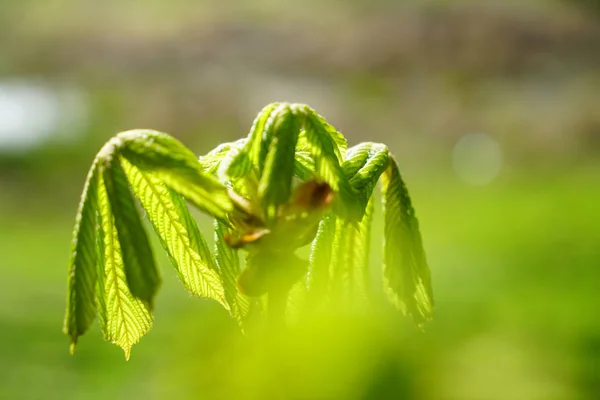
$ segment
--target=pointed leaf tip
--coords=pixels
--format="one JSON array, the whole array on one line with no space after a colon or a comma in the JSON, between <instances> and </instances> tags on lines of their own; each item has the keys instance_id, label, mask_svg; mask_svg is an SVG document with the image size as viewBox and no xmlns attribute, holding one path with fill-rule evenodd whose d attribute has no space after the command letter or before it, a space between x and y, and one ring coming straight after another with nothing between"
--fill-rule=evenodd
<instances>
[{"instance_id":1,"label":"pointed leaf tip","mask_svg":"<svg viewBox=\"0 0 600 400\"><path fill-rule=\"evenodd\" d=\"M104 182L101 183L99 193L100 214L99 235L99 248L103 250L98 252L103 272L98 282L97 297L100 325L105 339L119 346L125 351L126 358L128 358L131 346L150 330L153 318L148 304L134 296L128 287L121 248L118 238L118 234L114 216L112 212L108 195Z\"/></svg>"}]
</instances>

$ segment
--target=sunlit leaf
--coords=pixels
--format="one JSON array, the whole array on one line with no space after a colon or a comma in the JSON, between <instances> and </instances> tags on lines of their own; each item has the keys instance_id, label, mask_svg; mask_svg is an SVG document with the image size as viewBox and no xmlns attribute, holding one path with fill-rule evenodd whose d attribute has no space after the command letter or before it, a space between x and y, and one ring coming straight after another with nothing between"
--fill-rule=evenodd
<instances>
[{"instance_id":1,"label":"sunlit leaf","mask_svg":"<svg viewBox=\"0 0 600 400\"><path fill-rule=\"evenodd\" d=\"M107 159L103 167L103 178L115 223L129 289L133 295L152 307L153 301L160 284L160 279L151 248L126 177L118 157L112 157Z\"/></svg>"},{"instance_id":2,"label":"sunlit leaf","mask_svg":"<svg viewBox=\"0 0 600 400\"><path fill-rule=\"evenodd\" d=\"M181 196L169 189L157 178L153 174L140 170L124 160L123 165L136 195L145 211L148 219L153 227L186 289L197 296L215 299L228 309L223 286L211 253L184 201Z\"/></svg>"},{"instance_id":3,"label":"sunlit leaf","mask_svg":"<svg viewBox=\"0 0 600 400\"><path fill-rule=\"evenodd\" d=\"M238 323L243 328L245 320L248 315L250 302L248 298L237 291L237 278L240 272L240 264L238 251L227 245L224 238L227 233L227 228L221 223L215 220L215 257L217 265L223 278L225 293L225 297L229 306L230 313Z\"/></svg>"},{"instance_id":4,"label":"sunlit leaf","mask_svg":"<svg viewBox=\"0 0 600 400\"><path fill-rule=\"evenodd\" d=\"M332 257L333 247L336 230L337 217L329 211L324 217L319 226L315 239L312 243L310 256L309 269L307 279L308 294L307 295L307 303L309 307L315 307L321 302L327 291L330 281L330 265Z\"/></svg>"},{"instance_id":5,"label":"sunlit leaf","mask_svg":"<svg viewBox=\"0 0 600 400\"><path fill-rule=\"evenodd\" d=\"M306 151L296 151L295 155L295 159L294 172L296 176L305 181L312 180L316 179L315 172L315 164L311 154Z\"/></svg>"},{"instance_id":6,"label":"sunlit leaf","mask_svg":"<svg viewBox=\"0 0 600 400\"><path fill-rule=\"evenodd\" d=\"M105 339L121 347L125 353L125 358L129 358L131 347L145 334L151 329L153 319L149 304L133 296L127 283L122 254L110 201L103 181L99 188L99 199L100 221L98 228L99 277L98 282L97 297L99 317L103 334Z\"/></svg>"},{"instance_id":7,"label":"sunlit leaf","mask_svg":"<svg viewBox=\"0 0 600 400\"><path fill-rule=\"evenodd\" d=\"M96 161L94 162L87 176L77 214L73 237L72 249L68 281L67 307L63 330L71 337L71 350L73 350L79 336L86 332L96 316L95 289L97 278L96 236L98 183L99 175Z\"/></svg>"},{"instance_id":8,"label":"sunlit leaf","mask_svg":"<svg viewBox=\"0 0 600 400\"><path fill-rule=\"evenodd\" d=\"M384 257L384 287L390 301L405 313L412 316L417 323L429 319L433 311L433 299L430 274L422 244L418 222L406 187L402 179L396 162L390 157L389 167L382 176L382 191L384 212L385 234Z\"/></svg>"},{"instance_id":9,"label":"sunlit leaf","mask_svg":"<svg viewBox=\"0 0 600 400\"><path fill-rule=\"evenodd\" d=\"M369 202L364 215L360 222L351 224L351 228L347 233L347 241L345 257L346 268L349 274L350 290L351 296L350 301L359 304L367 302L371 299L371 273L369 263L371 228L374 204L372 196Z\"/></svg>"},{"instance_id":10,"label":"sunlit leaf","mask_svg":"<svg viewBox=\"0 0 600 400\"><path fill-rule=\"evenodd\" d=\"M346 158L347 142L344 136L325 120L325 118L320 115L313 110L311 110L311 118L314 122L319 124L329 135L333 140L336 146L334 146L334 151L339 163L342 163Z\"/></svg>"},{"instance_id":11,"label":"sunlit leaf","mask_svg":"<svg viewBox=\"0 0 600 400\"><path fill-rule=\"evenodd\" d=\"M204 172L201 165L196 159L195 155L179 142L170 136L160 132L148 130L134 130L119 134L118 138L122 141L121 152L129 162L141 170L153 173L170 188L184 197L196 207L214 217L225 220L227 213L233 211L233 205L224 186L214 177Z\"/></svg>"},{"instance_id":12,"label":"sunlit leaf","mask_svg":"<svg viewBox=\"0 0 600 400\"><path fill-rule=\"evenodd\" d=\"M338 156L335 154L339 152L338 146L322 122L322 118L311 109L305 106L300 108L304 115L304 126L306 133L306 151L310 152L313 158L315 165L314 169L317 176L329 184L335 192L339 194L340 198L336 203L336 208L338 212L353 219L357 218L361 215L360 208L356 205L355 198L355 194L342 170Z\"/></svg>"},{"instance_id":13,"label":"sunlit leaf","mask_svg":"<svg viewBox=\"0 0 600 400\"><path fill-rule=\"evenodd\" d=\"M299 120L291 111L288 106L287 112L282 111L278 114L278 118L273 122L273 137L270 144L258 188L260 198L265 214L271 219L275 217L278 206L287 202L290 198L294 166L296 144L300 128Z\"/></svg>"},{"instance_id":14,"label":"sunlit leaf","mask_svg":"<svg viewBox=\"0 0 600 400\"><path fill-rule=\"evenodd\" d=\"M259 175L262 171L270 143L272 136L272 126L281 110L288 107L286 104L272 103L263 108L256 117L251 128L246 142L243 149L227 165L226 175L234 178L241 177L249 173L253 167L257 168Z\"/></svg>"},{"instance_id":15,"label":"sunlit leaf","mask_svg":"<svg viewBox=\"0 0 600 400\"><path fill-rule=\"evenodd\" d=\"M389 160L389 153L386 145L376 143L366 142L350 148L347 153L346 160L342 165L342 168L356 194L354 201L361 206L361 212L365 208L382 173L388 168Z\"/></svg>"},{"instance_id":16,"label":"sunlit leaf","mask_svg":"<svg viewBox=\"0 0 600 400\"><path fill-rule=\"evenodd\" d=\"M236 148L241 148L248 139L244 138L238 140L234 142L225 143L221 144L207 154L203 156L199 157L199 162L203 170L208 173L212 175L216 175L224 159L231 149Z\"/></svg>"}]
</instances>

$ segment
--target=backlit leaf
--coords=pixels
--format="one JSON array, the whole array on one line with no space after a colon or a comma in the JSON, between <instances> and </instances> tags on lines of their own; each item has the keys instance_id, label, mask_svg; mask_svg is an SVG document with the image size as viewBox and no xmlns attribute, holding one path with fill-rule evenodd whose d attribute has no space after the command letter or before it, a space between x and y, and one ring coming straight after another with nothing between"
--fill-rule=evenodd
<instances>
[{"instance_id":1,"label":"backlit leaf","mask_svg":"<svg viewBox=\"0 0 600 400\"><path fill-rule=\"evenodd\" d=\"M229 152L233 148L242 148L246 141L246 138L244 138L234 142L224 143L218 146L207 154L203 156L199 157L199 161L204 171L212 175L216 175L225 157Z\"/></svg>"},{"instance_id":2,"label":"backlit leaf","mask_svg":"<svg viewBox=\"0 0 600 400\"><path fill-rule=\"evenodd\" d=\"M98 185L99 175L96 160L92 166L87 176L77 214L73 237L72 249L68 281L67 307L63 330L71 337L71 351L73 351L79 336L86 332L96 316L95 291L97 276L96 231L98 203Z\"/></svg>"},{"instance_id":3,"label":"backlit leaf","mask_svg":"<svg viewBox=\"0 0 600 400\"><path fill-rule=\"evenodd\" d=\"M187 290L198 296L214 299L227 308L223 286L212 255L182 197L168 188L157 178L153 174L140 170L124 160L123 165L134 191L146 213L148 219L153 227L178 274Z\"/></svg>"},{"instance_id":4,"label":"backlit leaf","mask_svg":"<svg viewBox=\"0 0 600 400\"><path fill-rule=\"evenodd\" d=\"M338 146L323 124L323 119L311 109L306 106L298 106L299 110L304 114L304 126L306 134L306 150L311 153L315 164L315 172L318 177L328 183L336 193L338 193L340 198L336 202L336 208L337 212L352 219L359 218L361 213L360 208L356 205L355 198L355 194L342 170L337 153L339 153Z\"/></svg>"},{"instance_id":5,"label":"backlit leaf","mask_svg":"<svg viewBox=\"0 0 600 400\"><path fill-rule=\"evenodd\" d=\"M382 190L384 213L385 234L384 257L384 288L391 302L419 323L430 318L433 311L433 299L430 274L422 244L418 222L406 187L402 179L396 162L390 157L390 162L388 168L382 176Z\"/></svg>"},{"instance_id":6,"label":"backlit leaf","mask_svg":"<svg viewBox=\"0 0 600 400\"><path fill-rule=\"evenodd\" d=\"M99 274L97 294L98 309L102 331L105 339L121 347L125 353L125 358L129 358L131 347L145 334L151 329L153 317L152 317L149 304L134 296L129 289L124 268L123 258L110 202L103 180L99 187L100 224L98 226L98 238Z\"/></svg>"},{"instance_id":7,"label":"backlit leaf","mask_svg":"<svg viewBox=\"0 0 600 400\"><path fill-rule=\"evenodd\" d=\"M160 284L160 279L152 251L125 174L118 157L111 157L106 160L103 166L103 178L115 223L129 289L134 296L142 300L151 307L155 296Z\"/></svg>"},{"instance_id":8,"label":"backlit leaf","mask_svg":"<svg viewBox=\"0 0 600 400\"><path fill-rule=\"evenodd\" d=\"M346 161L342 164L342 168L356 194L354 201L361 206L361 212L365 208L382 173L388 168L389 160L389 154L387 146L377 143L365 142L350 148L347 153Z\"/></svg>"},{"instance_id":9,"label":"backlit leaf","mask_svg":"<svg viewBox=\"0 0 600 400\"><path fill-rule=\"evenodd\" d=\"M200 163L196 159L195 155L179 142L170 136L160 132L148 130L135 130L121 133L117 136L122 141L121 152L129 162L141 170L154 173L160 180L173 190L181 195L196 207L214 217L225 220L227 213L233 210L233 205L224 186L214 177L204 172Z\"/></svg>"},{"instance_id":10,"label":"backlit leaf","mask_svg":"<svg viewBox=\"0 0 600 400\"><path fill-rule=\"evenodd\" d=\"M269 218L274 218L279 205L286 203L290 198L293 174L294 170L294 157L300 126L298 118L294 115L288 107L287 112L282 111L278 114L278 118L273 122L273 137L270 144L258 188L260 198L265 214Z\"/></svg>"},{"instance_id":11,"label":"backlit leaf","mask_svg":"<svg viewBox=\"0 0 600 400\"><path fill-rule=\"evenodd\" d=\"M249 173L252 167L258 168L259 177L262 172L272 136L272 131L273 125L281 111L290 107L286 104L272 103L263 108L259 113L255 119L248 135L247 141L243 149L232 161L228 167L227 175L231 177L240 177Z\"/></svg>"},{"instance_id":12,"label":"backlit leaf","mask_svg":"<svg viewBox=\"0 0 600 400\"><path fill-rule=\"evenodd\" d=\"M324 216L324 219L320 222L316 236L312 243L309 264L309 269L307 277L307 303L309 307L314 308L322 301L327 292L330 282L330 265L332 257L337 218L331 211Z\"/></svg>"},{"instance_id":13,"label":"backlit leaf","mask_svg":"<svg viewBox=\"0 0 600 400\"><path fill-rule=\"evenodd\" d=\"M248 298L242 294L237 289L237 278L240 272L240 264L238 251L227 245L224 238L227 233L227 228L221 223L215 220L215 257L217 265L223 278L225 293L225 297L229 306L230 313L243 329L245 320L248 315L250 302Z\"/></svg>"}]
</instances>

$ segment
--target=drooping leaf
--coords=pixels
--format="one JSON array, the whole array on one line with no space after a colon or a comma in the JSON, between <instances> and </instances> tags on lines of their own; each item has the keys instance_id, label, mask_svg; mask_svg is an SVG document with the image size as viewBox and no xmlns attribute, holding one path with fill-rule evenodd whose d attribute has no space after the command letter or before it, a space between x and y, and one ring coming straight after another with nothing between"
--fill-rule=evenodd
<instances>
[{"instance_id":1,"label":"drooping leaf","mask_svg":"<svg viewBox=\"0 0 600 400\"><path fill-rule=\"evenodd\" d=\"M384 258L384 288L391 302L406 314L411 315L416 322L420 323L430 318L433 311L433 299L430 274L423 247L417 219L406 187L402 179L396 161L390 156L389 166L382 176L382 189L385 231Z\"/></svg>"},{"instance_id":2,"label":"drooping leaf","mask_svg":"<svg viewBox=\"0 0 600 400\"><path fill-rule=\"evenodd\" d=\"M259 183L258 191L265 215L269 218L274 218L277 210L277 207L287 202L290 198L295 159L294 155L300 127L299 120L291 111L288 106L287 112L281 111L273 122L272 133L273 137L270 144L266 158L263 171Z\"/></svg>"},{"instance_id":3,"label":"drooping leaf","mask_svg":"<svg viewBox=\"0 0 600 400\"><path fill-rule=\"evenodd\" d=\"M127 179L120 162L119 158L115 156L107 159L103 166L103 179L114 219L123 260L124 268L129 289L133 295L143 301L151 307L161 281L147 236L143 226L131 191Z\"/></svg>"},{"instance_id":4,"label":"drooping leaf","mask_svg":"<svg viewBox=\"0 0 600 400\"><path fill-rule=\"evenodd\" d=\"M330 282L330 265L332 257L334 240L336 231L337 217L331 212L324 215L324 219L320 222L316 236L312 243L307 278L307 305L312 308L316 307L323 299L328 289Z\"/></svg>"},{"instance_id":5,"label":"drooping leaf","mask_svg":"<svg viewBox=\"0 0 600 400\"><path fill-rule=\"evenodd\" d=\"M136 130L120 133L117 137L121 142L121 152L128 161L142 171L152 172L165 184L173 190L181 195L199 209L216 218L226 220L226 213L233 211L233 205L224 186L214 177L204 172L201 165L197 160L194 154L179 142L170 136L160 132L148 130Z\"/></svg>"},{"instance_id":6,"label":"drooping leaf","mask_svg":"<svg viewBox=\"0 0 600 400\"><path fill-rule=\"evenodd\" d=\"M97 293L97 298L99 317L104 338L122 348L128 360L131 348L145 334L151 329L153 319L149 304L134 296L129 289L125 272L123 258L114 217L105 184L102 178L98 189L99 208L98 242L99 268L99 275Z\"/></svg>"},{"instance_id":7,"label":"drooping leaf","mask_svg":"<svg viewBox=\"0 0 600 400\"><path fill-rule=\"evenodd\" d=\"M296 151L295 157L294 174L299 178L305 181L315 180L316 176L315 173L315 164L313 159L310 153L303 151Z\"/></svg>"},{"instance_id":8,"label":"drooping leaf","mask_svg":"<svg viewBox=\"0 0 600 400\"><path fill-rule=\"evenodd\" d=\"M389 158L389 154L387 146L378 143L366 142L350 148L347 153L347 158L342 167L351 184L354 189L360 192L365 192L369 198L379 178L388 166Z\"/></svg>"},{"instance_id":9,"label":"drooping leaf","mask_svg":"<svg viewBox=\"0 0 600 400\"><path fill-rule=\"evenodd\" d=\"M225 292L225 297L227 301L231 315L243 329L246 317L248 316L250 303L249 299L237 290L237 278L240 272L240 264L238 251L227 245L225 241L225 236L228 232L226 227L221 223L215 220L215 259L223 280Z\"/></svg>"},{"instance_id":10,"label":"drooping leaf","mask_svg":"<svg viewBox=\"0 0 600 400\"><path fill-rule=\"evenodd\" d=\"M315 111L311 109L311 118L313 122L322 127L329 135L333 140L336 146L334 146L334 151L340 165L346 158L347 142L344 136L325 120L325 118L320 115Z\"/></svg>"},{"instance_id":11,"label":"drooping leaf","mask_svg":"<svg viewBox=\"0 0 600 400\"><path fill-rule=\"evenodd\" d=\"M356 191L355 202L364 210L382 173L387 169L389 161L389 154L387 146L377 143L365 142L348 149L346 160L342 165L343 170L348 179L351 186Z\"/></svg>"},{"instance_id":12,"label":"drooping leaf","mask_svg":"<svg viewBox=\"0 0 600 400\"><path fill-rule=\"evenodd\" d=\"M316 175L321 179L328 183L336 193L338 193L340 198L336 202L336 209L339 213L352 219L360 218L360 209L355 203L355 194L342 170L338 156L339 151L338 146L323 124L322 119L313 110L306 106L298 106L298 112L302 112L304 116L304 126L306 134L306 150L311 153L314 162Z\"/></svg>"},{"instance_id":13,"label":"drooping leaf","mask_svg":"<svg viewBox=\"0 0 600 400\"><path fill-rule=\"evenodd\" d=\"M208 173L212 175L216 175L225 157L231 149L236 148L241 148L245 143L247 139L243 138L238 140L234 142L230 142L221 144L207 154L203 156L199 157L199 162L204 172Z\"/></svg>"},{"instance_id":14,"label":"drooping leaf","mask_svg":"<svg viewBox=\"0 0 600 400\"><path fill-rule=\"evenodd\" d=\"M221 182L225 182L229 181L233 178L242 178L253 172L248 155L244 150L246 147L248 142L248 138L244 138L231 144L227 150L223 155L221 160L216 165L216 174Z\"/></svg>"},{"instance_id":15,"label":"drooping leaf","mask_svg":"<svg viewBox=\"0 0 600 400\"><path fill-rule=\"evenodd\" d=\"M226 301L223 286L212 255L182 197L168 188L157 178L151 173L142 171L123 159L123 166L130 181L136 195L145 211L146 215L177 272L186 289L193 294L202 297L211 298L219 302L227 309L228 305Z\"/></svg>"},{"instance_id":16,"label":"drooping leaf","mask_svg":"<svg viewBox=\"0 0 600 400\"><path fill-rule=\"evenodd\" d=\"M98 211L98 181L99 177L97 165L95 160L88 174L85 182L81 199L79 204L73 236L72 249L68 280L67 305L63 330L71 337L71 352L73 352L79 336L86 332L96 316L95 289L97 278L96 229L97 220L96 215Z\"/></svg>"},{"instance_id":17,"label":"drooping leaf","mask_svg":"<svg viewBox=\"0 0 600 400\"><path fill-rule=\"evenodd\" d=\"M356 229L354 223L342 218L338 218L336 222L334 235L331 252L331 259L329 265L329 275L330 283L329 287L330 295L334 298L347 300L351 288L352 270L351 265L347 264L348 258L348 254L352 251L349 247L353 236L352 232Z\"/></svg>"},{"instance_id":18,"label":"drooping leaf","mask_svg":"<svg viewBox=\"0 0 600 400\"><path fill-rule=\"evenodd\" d=\"M357 300L356 304L369 301L371 297L371 274L369 264L370 248L371 228L374 204L372 196L369 201L362 219L359 223L352 223L351 229L348 233L346 251L346 267L349 272L350 289L353 299Z\"/></svg>"},{"instance_id":19,"label":"drooping leaf","mask_svg":"<svg viewBox=\"0 0 600 400\"><path fill-rule=\"evenodd\" d=\"M259 177L262 172L272 136L273 123L276 121L279 114L289 108L286 104L272 103L263 108L256 117L250 130L245 146L228 165L227 175L234 178L241 177L249 173L252 168L257 168Z\"/></svg>"}]
</instances>

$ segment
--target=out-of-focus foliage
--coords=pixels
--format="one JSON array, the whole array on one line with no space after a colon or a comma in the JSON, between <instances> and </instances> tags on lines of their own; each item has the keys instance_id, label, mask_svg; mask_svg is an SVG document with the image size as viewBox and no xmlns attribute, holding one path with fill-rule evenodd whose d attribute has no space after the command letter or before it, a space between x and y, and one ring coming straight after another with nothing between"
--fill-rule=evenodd
<instances>
[{"instance_id":1,"label":"out-of-focus foliage","mask_svg":"<svg viewBox=\"0 0 600 400\"><path fill-rule=\"evenodd\" d=\"M29 1L6 0L0 13L0 333L0 398L196 398L201 391L205 398L314 398L316 392L338 398L477 399L596 399L600 389L600 321L597 316L597 283L600 279L600 225L598 177L600 173L600 27L596 16L573 1L379 1L245 2L189 1L77 2L69 0ZM148 127L174 133L198 155L243 136L257 109L274 100L306 102L323 114L354 144L368 140L386 143L401 164L418 211L436 294L436 318L420 333L392 314L337 313L336 320L316 318L297 330L274 338L260 333L243 340L236 325L217 304L189 298L165 256L155 259L164 277L155 310L156 325L127 364L119 350L101 344L101 328L94 324L74 358L65 353L66 340L59 327L65 301L64 260L68 257L70 232L86 170L96 151L119 130ZM374 243L380 243L383 224L376 205L373 223ZM210 221L195 214L201 232L211 231ZM380 246L372 245L374 259L382 258ZM153 249L160 249L160 241L151 239Z\"/></svg>"}]
</instances>

